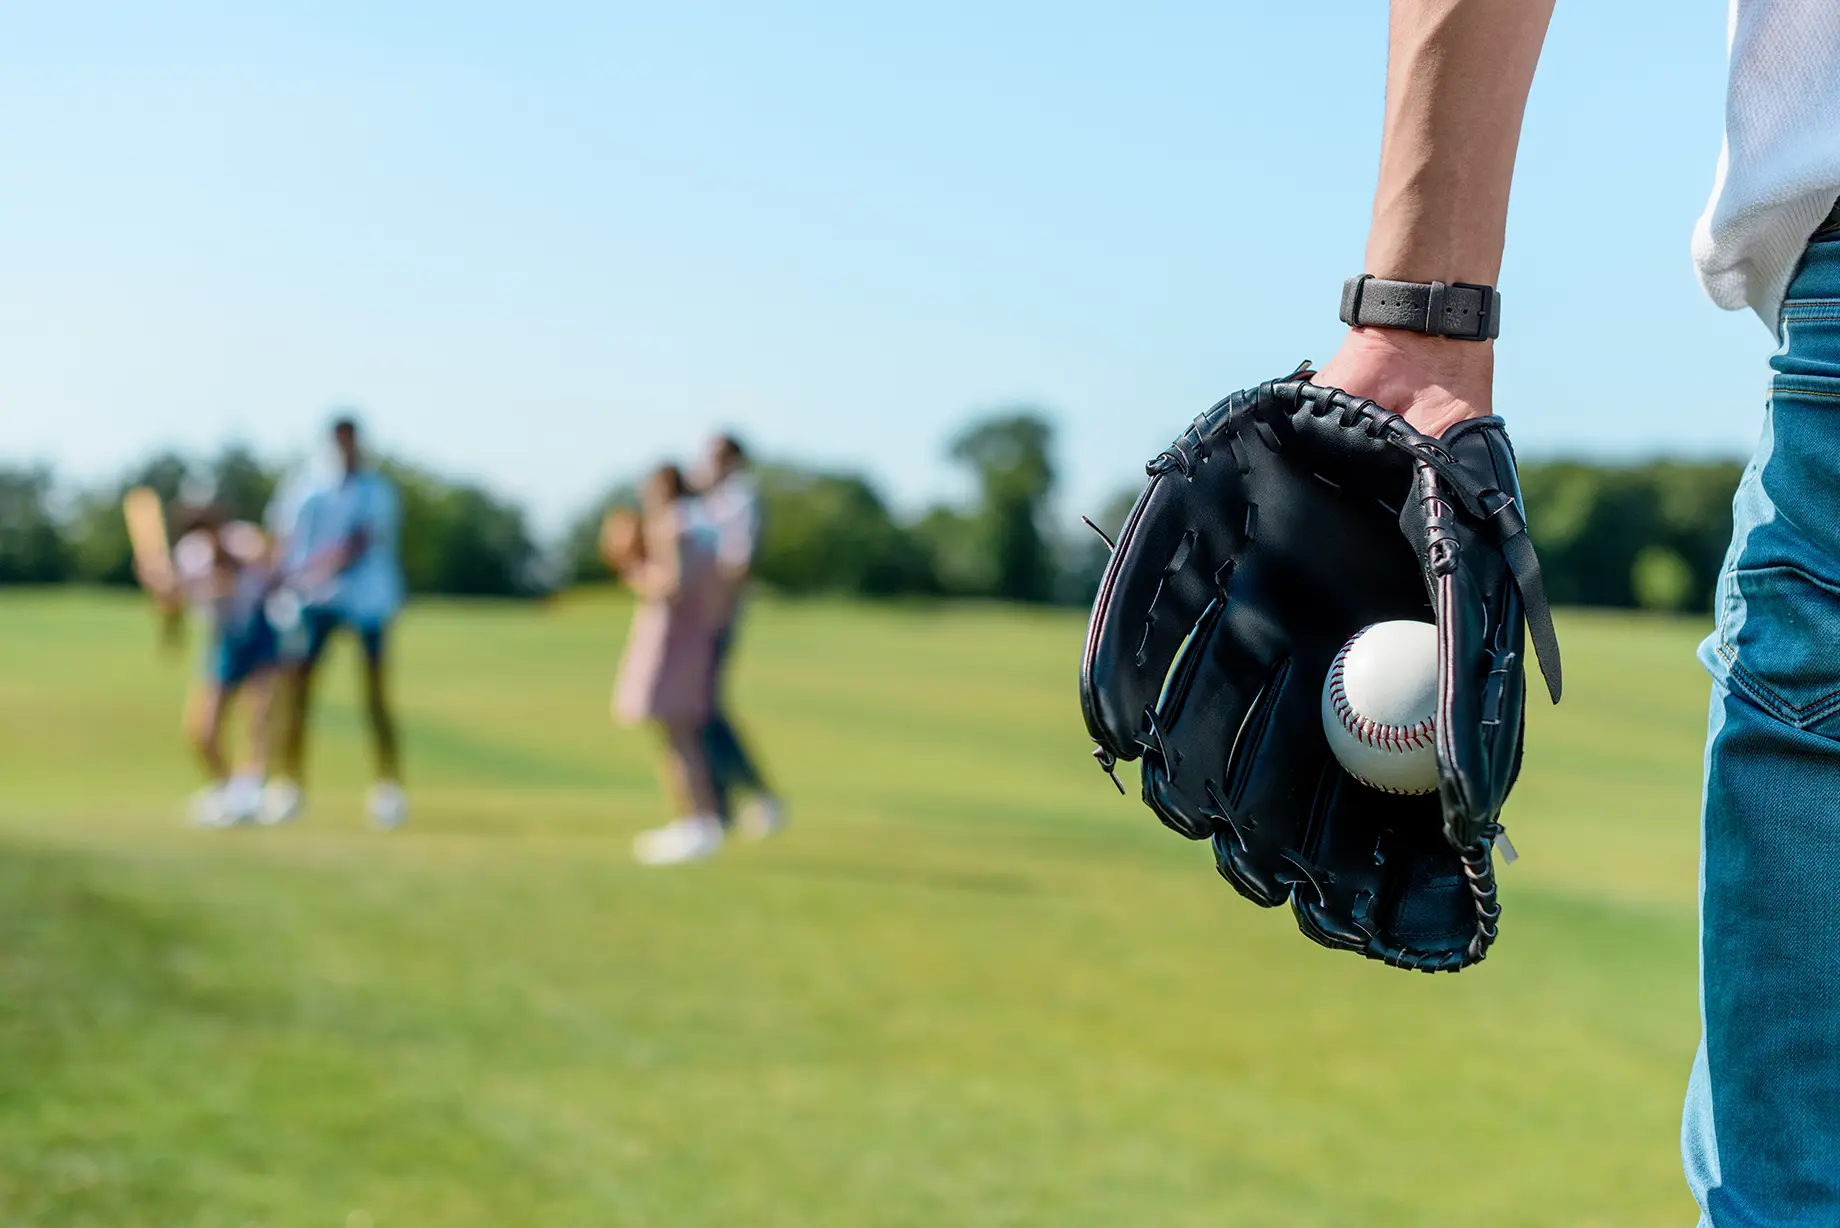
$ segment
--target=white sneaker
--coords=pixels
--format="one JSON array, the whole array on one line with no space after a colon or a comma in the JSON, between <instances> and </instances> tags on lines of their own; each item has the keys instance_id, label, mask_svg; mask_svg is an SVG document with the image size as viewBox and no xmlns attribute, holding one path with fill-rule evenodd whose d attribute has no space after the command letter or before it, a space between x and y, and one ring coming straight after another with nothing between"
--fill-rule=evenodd
<instances>
[{"instance_id":1,"label":"white sneaker","mask_svg":"<svg viewBox=\"0 0 1840 1228\"><path fill-rule=\"evenodd\" d=\"M408 818L408 807L405 793L397 781L381 780L374 784L369 792L367 804L370 818L374 826L381 830L393 830L401 826Z\"/></svg>"},{"instance_id":2,"label":"white sneaker","mask_svg":"<svg viewBox=\"0 0 1840 1228\"><path fill-rule=\"evenodd\" d=\"M264 792L262 777L249 772L233 775L224 791L223 802L226 809L238 822L253 821L259 819Z\"/></svg>"},{"instance_id":3,"label":"white sneaker","mask_svg":"<svg viewBox=\"0 0 1840 1228\"><path fill-rule=\"evenodd\" d=\"M783 804L779 798L770 795L761 797L741 813L739 825L741 830L749 839L760 840L765 839L783 830L788 821Z\"/></svg>"},{"instance_id":4,"label":"white sneaker","mask_svg":"<svg viewBox=\"0 0 1840 1228\"><path fill-rule=\"evenodd\" d=\"M705 815L693 815L680 818L665 826L639 833L634 842L634 856L642 864L652 866L678 864L708 857L719 850L723 842L723 829L716 817Z\"/></svg>"},{"instance_id":5,"label":"white sneaker","mask_svg":"<svg viewBox=\"0 0 1840 1228\"><path fill-rule=\"evenodd\" d=\"M216 781L192 794L188 802L188 813L194 826L217 829L234 826L240 821L227 802L228 785L222 781Z\"/></svg>"},{"instance_id":6,"label":"white sneaker","mask_svg":"<svg viewBox=\"0 0 1840 1228\"><path fill-rule=\"evenodd\" d=\"M290 821L299 815L302 803L301 789L295 781L288 779L280 779L269 782L262 792L256 815L257 821L263 825L273 826Z\"/></svg>"}]
</instances>

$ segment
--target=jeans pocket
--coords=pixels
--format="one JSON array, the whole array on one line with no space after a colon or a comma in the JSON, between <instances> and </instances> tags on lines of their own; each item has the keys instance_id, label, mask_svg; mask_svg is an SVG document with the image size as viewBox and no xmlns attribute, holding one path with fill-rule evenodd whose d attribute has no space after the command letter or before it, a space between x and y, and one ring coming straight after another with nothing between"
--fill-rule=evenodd
<instances>
[{"instance_id":1,"label":"jeans pocket","mask_svg":"<svg viewBox=\"0 0 1840 1228\"><path fill-rule=\"evenodd\" d=\"M1721 588L1717 651L1727 667L1732 685L1760 707L1795 727L1840 739L1840 587L1790 563L1756 567L1741 567L1727 574Z\"/></svg>"},{"instance_id":2,"label":"jeans pocket","mask_svg":"<svg viewBox=\"0 0 1840 1228\"><path fill-rule=\"evenodd\" d=\"M1784 347L1771 359L1774 372L1773 393L1801 398L1821 408L1834 409L1840 396L1835 386L1840 373L1840 299L1832 298L1789 299L1782 304L1780 319Z\"/></svg>"}]
</instances>

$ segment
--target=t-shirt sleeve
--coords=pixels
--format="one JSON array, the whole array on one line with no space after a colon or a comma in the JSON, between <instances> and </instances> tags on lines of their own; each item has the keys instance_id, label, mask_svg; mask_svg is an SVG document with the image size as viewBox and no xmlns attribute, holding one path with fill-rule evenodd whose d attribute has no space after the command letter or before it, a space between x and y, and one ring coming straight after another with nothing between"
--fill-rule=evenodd
<instances>
[{"instance_id":1,"label":"t-shirt sleeve","mask_svg":"<svg viewBox=\"0 0 1840 1228\"><path fill-rule=\"evenodd\" d=\"M751 486L739 485L725 492L719 512L714 518L718 536L717 548L723 565L737 569L749 567L757 548L761 527L758 495Z\"/></svg>"},{"instance_id":2,"label":"t-shirt sleeve","mask_svg":"<svg viewBox=\"0 0 1840 1228\"><path fill-rule=\"evenodd\" d=\"M323 506L323 496L316 492L303 497L289 500L290 506L276 516L271 528L284 542L283 566L291 569L303 565L317 545L315 520Z\"/></svg>"}]
</instances>

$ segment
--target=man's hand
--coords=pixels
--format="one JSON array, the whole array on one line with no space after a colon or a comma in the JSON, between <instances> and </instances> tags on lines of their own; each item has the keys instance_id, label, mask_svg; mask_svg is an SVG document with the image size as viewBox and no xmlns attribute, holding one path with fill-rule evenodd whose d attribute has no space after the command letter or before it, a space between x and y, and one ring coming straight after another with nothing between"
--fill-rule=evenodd
<instances>
[{"instance_id":1,"label":"man's hand","mask_svg":"<svg viewBox=\"0 0 1840 1228\"><path fill-rule=\"evenodd\" d=\"M1489 415L1492 411L1493 343L1468 342L1385 329L1352 329L1330 362L1313 378L1315 382L1367 398L1405 417L1409 424L1435 439L1461 421Z\"/></svg>"}]
</instances>

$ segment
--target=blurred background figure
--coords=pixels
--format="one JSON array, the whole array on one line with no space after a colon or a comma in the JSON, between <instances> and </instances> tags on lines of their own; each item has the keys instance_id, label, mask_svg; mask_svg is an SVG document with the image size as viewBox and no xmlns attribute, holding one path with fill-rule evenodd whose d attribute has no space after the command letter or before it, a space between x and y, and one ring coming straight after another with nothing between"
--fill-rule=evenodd
<instances>
[{"instance_id":1,"label":"blurred background figure","mask_svg":"<svg viewBox=\"0 0 1840 1228\"><path fill-rule=\"evenodd\" d=\"M268 715L278 660L276 635L263 607L275 577L270 543L260 529L244 521L226 521L220 508L204 504L184 511L179 519L170 568L154 568L137 561L135 574L167 618L169 630L176 629L188 603L205 619L208 629L195 680L185 701L184 728L207 773L207 784L192 797L190 816L199 826L224 827L257 817L268 753ZM223 746L223 730L230 707L239 694L247 697L249 728L242 766L233 776Z\"/></svg>"},{"instance_id":2,"label":"blurred background figure","mask_svg":"<svg viewBox=\"0 0 1840 1228\"><path fill-rule=\"evenodd\" d=\"M624 724L655 723L662 736L661 774L667 798L679 815L665 826L641 832L635 839L635 857L646 865L664 865L709 857L722 846L724 829L703 736L710 714L716 636L726 608L726 587L719 568L715 535L694 506L681 468L668 463L654 471L642 486L639 516L619 508L607 514L599 541L605 562L630 586L639 599L620 668L614 699L614 716Z\"/></svg>"},{"instance_id":3,"label":"blurred background figure","mask_svg":"<svg viewBox=\"0 0 1840 1228\"><path fill-rule=\"evenodd\" d=\"M755 794L754 804L742 815L741 831L758 839L774 833L785 825L785 806L765 783L762 772L727 714L725 685L727 663L734 644L742 602L761 535L760 497L746 451L735 437L724 433L710 440L704 461L704 489L699 508L715 534L718 570L723 582L722 602L718 610L708 719L701 734L714 785L716 814L726 829L734 824L733 803L737 789Z\"/></svg>"},{"instance_id":4,"label":"blurred background figure","mask_svg":"<svg viewBox=\"0 0 1840 1228\"><path fill-rule=\"evenodd\" d=\"M364 460L355 419L341 416L331 427L336 462L326 479L309 485L300 498L281 501L271 519L282 542L282 556L299 601L298 626L293 628L288 656L285 721L279 746L277 778L264 794L262 818L273 823L295 817L301 805L306 741L314 677L329 638L338 628L350 629L362 647L364 692L375 761L375 781L366 800L371 821L385 831L399 826L407 817L395 723L387 689L387 653L390 628L403 602L405 585L399 560L400 500L394 482Z\"/></svg>"}]
</instances>

